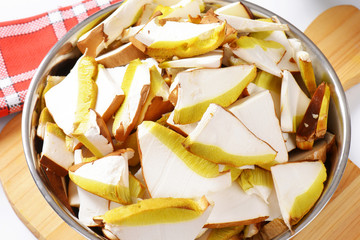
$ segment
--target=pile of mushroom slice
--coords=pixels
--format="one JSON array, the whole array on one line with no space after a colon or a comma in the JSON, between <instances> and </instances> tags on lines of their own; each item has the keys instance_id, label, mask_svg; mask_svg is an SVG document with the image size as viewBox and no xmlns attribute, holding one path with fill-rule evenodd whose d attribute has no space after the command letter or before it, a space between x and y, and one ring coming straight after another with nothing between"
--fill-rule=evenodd
<instances>
[{"instance_id":1,"label":"pile of mushroom slice","mask_svg":"<svg viewBox=\"0 0 360 240\"><path fill-rule=\"evenodd\" d=\"M275 17L266 19L255 16L246 6L239 2L223 4L219 1L187 0L126 0L108 17L80 37L76 43L81 55L67 76L48 76L41 98L37 135L43 144L39 162L59 199L84 225L99 230L109 239L236 239L264 237L271 239L295 225L309 212L321 195L327 177L324 162L335 144L335 136L326 130L331 90L326 82L317 85L310 56L300 41L287 35L289 28Z\"/></svg>"}]
</instances>

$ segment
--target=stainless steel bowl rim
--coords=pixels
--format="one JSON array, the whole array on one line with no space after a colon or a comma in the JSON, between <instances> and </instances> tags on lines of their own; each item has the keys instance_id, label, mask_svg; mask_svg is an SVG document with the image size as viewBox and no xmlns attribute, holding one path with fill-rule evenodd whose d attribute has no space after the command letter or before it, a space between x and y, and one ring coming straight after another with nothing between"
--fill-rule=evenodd
<instances>
[{"instance_id":1,"label":"stainless steel bowl rim","mask_svg":"<svg viewBox=\"0 0 360 240\"><path fill-rule=\"evenodd\" d=\"M92 15L74 27L60 39L48 53L39 66L30 84L25 101L22 118L22 140L24 152L28 167L35 182L42 195L57 214L69 225L85 237L94 240L102 238L87 227L78 222L77 218L64 209L56 202L55 197L44 183L39 173L36 169L33 163L36 155L31 147L32 143L30 137L31 127L31 120L34 107L33 97L46 69L48 64L60 49L73 35L95 19L108 12L115 10L121 3L116 3ZM345 169L348 158L350 143L350 117L347 102L343 88L333 68L321 51L317 47L306 35L290 23L276 14L255 4L245 1L241 1L252 10L263 14L267 16L277 16L281 22L287 24L293 34L310 48L316 55L326 68L329 75L334 81L330 82L334 85L334 90L339 99L339 109L341 117L344 143L339 150L339 163L335 171L336 173L329 188L323 195L321 199L313 210L306 216L306 220L299 223L294 229L293 235L288 231L275 239L288 239L294 236L309 224L321 211L326 205L335 191L339 183ZM225 2L234 2L237 0L225 0Z\"/></svg>"}]
</instances>

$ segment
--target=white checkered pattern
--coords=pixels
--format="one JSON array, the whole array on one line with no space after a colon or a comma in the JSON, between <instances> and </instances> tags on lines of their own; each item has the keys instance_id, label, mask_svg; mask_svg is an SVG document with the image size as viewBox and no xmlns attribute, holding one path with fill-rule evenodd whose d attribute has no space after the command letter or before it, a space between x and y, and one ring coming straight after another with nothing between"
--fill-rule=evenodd
<instances>
[{"instance_id":1,"label":"white checkered pattern","mask_svg":"<svg viewBox=\"0 0 360 240\"><path fill-rule=\"evenodd\" d=\"M8 77L7 78L1 79L0 82L0 89L4 89L12 85L11 79Z\"/></svg>"},{"instance_id":2,"label":"white checkered pattern","mask_svg":"<svg viewBox=\"0 0 360 240\"><path fill-rule=\"evenodd\" d=\"M54 24L53 23L61 22L63 20L61 14L61 12L59 11L55 11L53 12L49 12L48 16L49 16L50 23Z\"/></svg>"},{"instance_id":3,"label":"white checkered pattern","mask_svg":"<svg viewBox=\"0 0 360 240\"><path fill-rule=\"evenodd\" d=\"M100 6L102 6L110 4L109 0L96 0L97 4Z\"/></svg>"},{"instance_id":4,"label":"white checkered pattern","mask_svg":"<svg viewBox=\"0 0 360 240\"><path fill-rule=\"evenodd\" d=\"M73 9L75 16L78 16L84 13L86 13L86 9L84 5L82 4L81 4L74 6Z\"/></svg>"}]
</instances>

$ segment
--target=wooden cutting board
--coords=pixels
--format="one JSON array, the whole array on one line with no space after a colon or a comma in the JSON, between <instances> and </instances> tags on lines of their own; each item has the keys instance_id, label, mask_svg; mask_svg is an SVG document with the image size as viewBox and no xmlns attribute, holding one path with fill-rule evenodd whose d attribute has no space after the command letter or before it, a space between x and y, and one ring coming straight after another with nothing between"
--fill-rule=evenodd
<instances>
[{"instance_id":1,"label":"wooden cutting board","mask_svg":"<svg viewBox=\"0 0 360 240\"><path fill-rule=\"evenodd\" d=\"M0 179L11 204L18 216L38 239L83 239L83 237L61 220L47 203L36 186L27 167L21 143L21 113L8 123L0 134ZM338 74L343 86L347 89L360 81L360 10L352 6L338 6L321 13L305 32L319 47L328 58ZM360 239L360 170L349 160L343 177L337 190L329 203L313 222L293 239Z\"/></svg>"}]
</instances>

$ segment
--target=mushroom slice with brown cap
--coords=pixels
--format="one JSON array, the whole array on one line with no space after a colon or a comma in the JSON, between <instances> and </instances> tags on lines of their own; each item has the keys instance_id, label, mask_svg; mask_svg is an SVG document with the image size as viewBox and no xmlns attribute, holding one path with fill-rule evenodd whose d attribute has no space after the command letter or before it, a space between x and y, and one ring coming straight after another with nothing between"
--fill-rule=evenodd
<instances>
[{"instance_id":1,"label":"mushroom slice with brown cap","mask_svg":"<svg viewBox=\"0 0 360 240\"><path fill-rule=\"evenodd\" d=\"M187 151L181 144L186 139L179 134L157 123L149 121L145 121L137 128L142 171L147 188L152 198L161 197L172 197L189 198L200 197L205 194L223 189L231 185L231 176L230 172L221 173L217 164L211 162L201 158Z\"/></svg>"},{"instance_id":2,"label":"mushroom slice with brown cap","mask_svg":"<svg viewBox=\"0 0 360 240\"><path fill-rule=\"evenodd\" d=\"M304 83L311 96L313 95L316 90L317 86L315 78L314 70L313 68L311 59L309 54L303 47L301 42L297 39L290 38L289 42L293 49L294 53L294 58L300 70L301 76Z\"/></svg>"},{"instance_id":3,"label":"mushroom slice with brown cap","mask_svg":"<svg viewBox=\"0 0 360 240\"><path fill-rule=\"evenodd\" d=\"M195 129L198 123L199 122L196 122L188 124L178 124L174 123L173 119L174 115L174 111L173 110L166 121L170 128L182 135L186 137Z\"/></svg>"},{"instance_id":4,"label":"mushroom slice with brown cap","mask_svg":"<svg viewBox=\"0 0 360 240\"><path fill-rule=\"evenodd\" d=\"M161 59L169 59L175 56L181 58L197 56L214 50L220 46L225 37L226 26L225 23L200 24L196 24L188 22L170 21L166 21L162 25L156 17L148 23L133 37L129 39L134 45L146 54L154 58Z\"/></svg>"},{"instance_id":5,"label":"mushroom slice with brown cap","mask_svg":"<svg viewBox=\"0 0 360 240\"><path fill-rule=\"evenodd\" d=\"M61 129L54 123L47 122L45 129L44 140L40 161L40 164L50 169L54 172L59 176L66 176L69 168L74 162L74 158L73 153L69 151L66 147L65 142L65 135Z\"/></svg>"},{"instance_id":6,"label":"mushroom slice with brown cap","mask_svg":"<svg viewBox=\"0 0 360 240\"><path fill-rule=\"evenodd\" d=\"M63 177L58 176L56 173L51 170L47 168L43 169L43 171L45 174L52 192L56 195L59 201L63 204L65 208L67 208L70 213L74 214L73 209L72 209L70 204L69 197L66 191L66 187L65 178Z\"/></svg>"},{"instance_id":7,"label":"mushroom slice with brown cap","mask_svg":"<svg viewBox=\"0 0 360 240\"><path fill-rule=\"evenodd\" d=\"M257 20L250 19L242 17L226 15L224 14L218 14L218 18L225 21L231 26L240 32L251 32L270 31L279 30L284 31L288 31L289 27L285 24L276 23Z\"/></svg>"},{"instance_id":8,"label":"mushroom slice with brown cap","mask_svg":"<svg viewBox=\"0 0 360 240\"><path fill-rule=\"evenodd\" d=\"M288 161L288 154L281 130L279 121L276 115L275 110L274 103L271 95L269 91L265 90L251 95L245 98L239 100L227 108L231 112L256 136L262 140L268 143L277 153L273 163L261 166L265 168L269 168L272 165L279 163L283 163Z\"/></svg>"},{"instance_id":9,"label":"mushroom slice with brown cap","mask_svg":"<svg viewBox=\"0 0 360 240\"><path fill-rule=\"evenodd\" d=\"M277 42L273 41L268 41L248 36L240 36L237 40L233 42L230 46L234 54L238 57L244 60L249 63L254 64L260 69L265 71L278 77L282 77L282 73L281 69L277 65L285 53L286 52L285 47L281 44Z\"/></svg>"},{"instance_id":10,"label":"mushroom slice with brown cap","mask_svg":"<svg viewBox=\"0 0 360 240\"><path fill-rule=\"evenodd\" d=\"M98 88L97 99L95 107L95 111L102 117L106 123L110 118L119 108L125 97L122 89L117 87L117 84L108 71L104 66L100 65L98 67L98 74L96 79L96 83Z\"/></svg>"},{"instance_id":11,"label":"mushroom slice with brown cap","mask_svg":"<svg viewBox=\"0 0 360 240\"><path fill-rule=\"evenodd\" d=\"M181 198L157 198L142 200L135 204L116 208L107 212L101 217L104 224L104 228L120 239L123 240L131 240L135 239L144 240L165 240L169 239L178 240L193 240L201 230L212 209L212 207L205 197L200 198L202 199L196 200Z\"/></svg>"},{"instance_id":12,"label":"mushroom slice with brown cap","mask_svg":"<svg viewBox=\"0 0 360 240\"><path fill-rule=\"evenodd\" d=\"M286 51L286 52L278 63L278 67L282 70L287 70L291 72L298 72L299 70L298 66L295 60L295 52L288 39L285 32L283 31L269 31L265 32L259 32L251 33L249 36L253 37L267 41L274 41L279 43L285 47Z\"/></svg>"},{"instance_id":13,"label":"mushroom slice with brown cap","mask_svg":"<svg viewBox=\"0 0 360 240\"><path fill-rule=\"evenodd\" d=\"M292 230L291 226L297 223L314 205L320 196L324 187L324 183L327 177L325 165L320 161L307 162L292 162L281 164L271 167L271 171L278 200L283 219L288 228Z\"/></svg>"},{"instance_id":14,"label":"mushroom slice with brown cap","mask_svg":"<svg viewBox=\"0 0 360 240\"><path fill-rule=\"evenodd\" d=\"M121 206L121 204L113 202L111 205L109 200L91 193L79 187L78 186L78 191L80 203L78 216L79 220L79 222L85 225L90 227L94 227L99 226L99 223L96 223L93 219L94 217L105 214L109 209L110 211L109 207L115 208Z\"/></svg>"},{"instance_id":15,"label":"mushroom slice with brown cap","mask_svg":"<svg viewBox=\"0 0 360 240\"><path fill-rule=\"evenodd\" d=\"M80 203L78 217L80 222L85 225L93 227L101 225L98 221L93 221L94 217L105 214L109 210L122 206L121 204L109 200L91 193L77 186L77 189L79 196ZM129 178L130 192L131 197L135 199L141 196L145 187L141 187L138 183L138 181L133 175L129 174Z\"/></svg>"},{"instance_id":16,"label":"mushroom slice with brown cap","mask_svg":"<svg viewBox=\"0 0 360 240\"><path fill-rule=\"evenodd\" d=\"M263 221L269 216L269 207L262 199L255 195L249 195L245 193L237 183L233 183L230 187L207 195L206 196L209 200L214 202L214 207L204 227L211 228L217 228L230 227L242 225L246 225Z\"/></svg>"},{"instance_id":17,"label":"mushroom slice with brown cap","mask_svg":"<svg viewBox=\"0 0 360 240\"><path fill-rule=\"evenodd\" d=\"M78 72L78 89L76 109L73 124L73 130L70 135L76 138L85 146L97 157L101 157L113 151L113 147L110 135L104 121L98 113L93 110L96 106L98 94L98 86L95 81L98 75L98 65L93 57L85 56L79 61Z\"/></svg>"},{"instance_id":18,"label":"mushroom slice with brown cap","mask_svg":"<svg viewBox=\"0 0 360 240\"><path fill-rule=\"evenodd\" d=\"M325 135L327 128L327 122L328 110L330 98L330 89L328 85L323 81L318 87L313 95L311 100L306 111L302 120L297 130L296 137L296 144L299 149L308 150L312 149L313 144L315 139L323 137Z\"/></svg>"},{"instance_id":19,"label":"mushroom slice with brown cap","mask_svg":"<svg viewBox=\"0 0 360 240\"><path fill-rule=\"evenodd\" d=\"M335 135L330 133L331 132L327 132L324 137L324 138L316 140L311 150L305 150L297 149L291 152L289 156L289 161L295 162L298 161L304 161L319 160L323 162L325 162L327 157L327 154L335 143Z\"/></svg>"},{"instance_id":20,"label":"mushroom slice with brown cap","mask_svg":"<svg viewBox=\"0 0 360 240\"><path fill-rule=\"evenodd\" d=\"M54 86L46 92L44 96L47 107L54 120L57 124L64 132L65 134L70 135L74 130L75 114L77 106L79 90L79 84L78 77L79 67L80 63L84 57L83 55L76 63L67 76L61 82Z\"/></svg>"},{"instance_id":21,"label":"mushroom slice with brown cap","mask_svg":"<svg viewBox=\"0 0 360 240\"><path fill-rule=\"evenodd\" d=\"M148 64L144 63L137 59L131 62L127 67L122 83L121 87L125 93L125 97L124 101L118 110L115 114L112 132L116 139L121 143L125 141L127 137L136 125L140 115L142 107L148 96L150 88L150 72Z\"/></svg>"},{"instance_id":22,"label":"mushroom slice with brown cap","mask_svg":"<svg viewBox=\"0 0 360 240\"><path fill-rule=\"evenodd\" d=\"M281 117L280 122L282 131L285 132L295 133L299 125L303 118L307 108L310 102L310 100L306 95L301 89L297 83L295 79L291 73L287 71L284 71L284 75L282 80L281 91Z\"/></svg>"},{"instance_id":23,"label":"mushroom slice with brown cap","mask_svg":"<svg viewBox=\"0 0 360 240\"><path fill-rule=\"evenodd\" d=\"M236 101L244 89L256 76L256 67L253 65L239 65L241 66L236 66L217 69L199 69L181 72L177 75L173 83L170 88L171 95L172 95L172 91L177 90L177 96L176 105L174 111L174 123L179 124L186 124L199 121L206 110L211 103L215 103L220 105L226 107Z\"/></svg>"},{"instance_id":24,"label":"mushroom slice with brown cap","mask_svg":"<svg viewBox=\"0 0 360 240\"><path fill-rule=\"evenodd\" d=\"M98 94L103 95L102 93L107 89L110 83L108 77L101 78L99 82L100 90L96 82L98 74L98 65L94 58L87 56L82 56L77 62L67 77L58 84L50 89L45 95L46 104L54 120L67 136L75 137L99 158L114 150L113 149L110 137L101 117L93 110L98 104L98 110L105 111L104 114L109 110L109 103L105 105L105 99L103 98L97 103ZM117 91L116 90L107 96L116 98Z\"/></svg>"},{"instance_id":25,"label":"mushroom slice with brown cap","mask_svg":"<svg viewBox=\"0 0 360 240\"><path fill-rule=\"evenodd\" d=\"M169 87L166 83L154 64L150 69L150 89L146 100L143 105L136 125L142 124L140 123L145 120L149 120L154 121L158 119L165 113L172 111L174 107L169 100Z\"/></svg>"},{"instance_id":26,"label":"mushroom slice with brown cap","mask_svg":"<svg viewBox=\"0 0 360 240\"><path fill-rule=\"evenodd\" d=\"M112 201L123 204L127 204L131 203L131 198L129 186L129 178L128 159L132 157L133 153L133 150L128 150L117 153L119 154L109 155L91 162L76 164L69 169L69 177L76 185L94 194Z\"/></svg>"},{"instance_id":27,"label":"mushroom slice with brown cap","mask_svg":"<svg viewBox=\"0 0 360 240\"><path fill-rule=\"evenodd\" d=\"M132 44L132 43L129 42L115 49L97 57L97 58L94 59L99 63L103 65L107 68L111 68L125 65L136 59L145 59L146 55Z\"/></svg>"},{"instance_id":28,"label":"mushroom slice with brown cap","mask_svg":"<svg viewBox=\"0 0 360 240\"><path fill-rule=\"evenodd\" d=\"M237 167L255 164L259 165L263 164L267 164L273 161L277 154L275 150L265 142L257 137L237 118L231 113L216 104L210 104L196 128L191 132L183 143L186 148L191 152L210 161L220 164L226 164Z\"/></svg>"},{"instance_id":29,"label":"mushroom slice with brown cap","mask_svg":"<svg viewBox=\"0 0 360 240\"><path fill-rule=\"evenodd\" d=\"M119 8L115 11L103 21L95 27L90 30L79 38L77 45L81 52L84 53L87 48L87 52L90 56L95 57L104 49L106 48L119 37L123 30L128 27L132 25L137 21L142 9L144 5L151 2L151 0L126 0L121 4Z\"/></svg>"},{"instance_id":30,"label":"mushroom slice with brown cap","mask_svg":"<svg viewBox=\"0 0 360 240\"><path fill-rule=\"evenodd\" d=\"M114 151L114 149L110 134L105 122L94 110L90 109L86 120L83 120L72 134L73 136L98 158L102 157Z\"/></svg>"}]
</instances>

